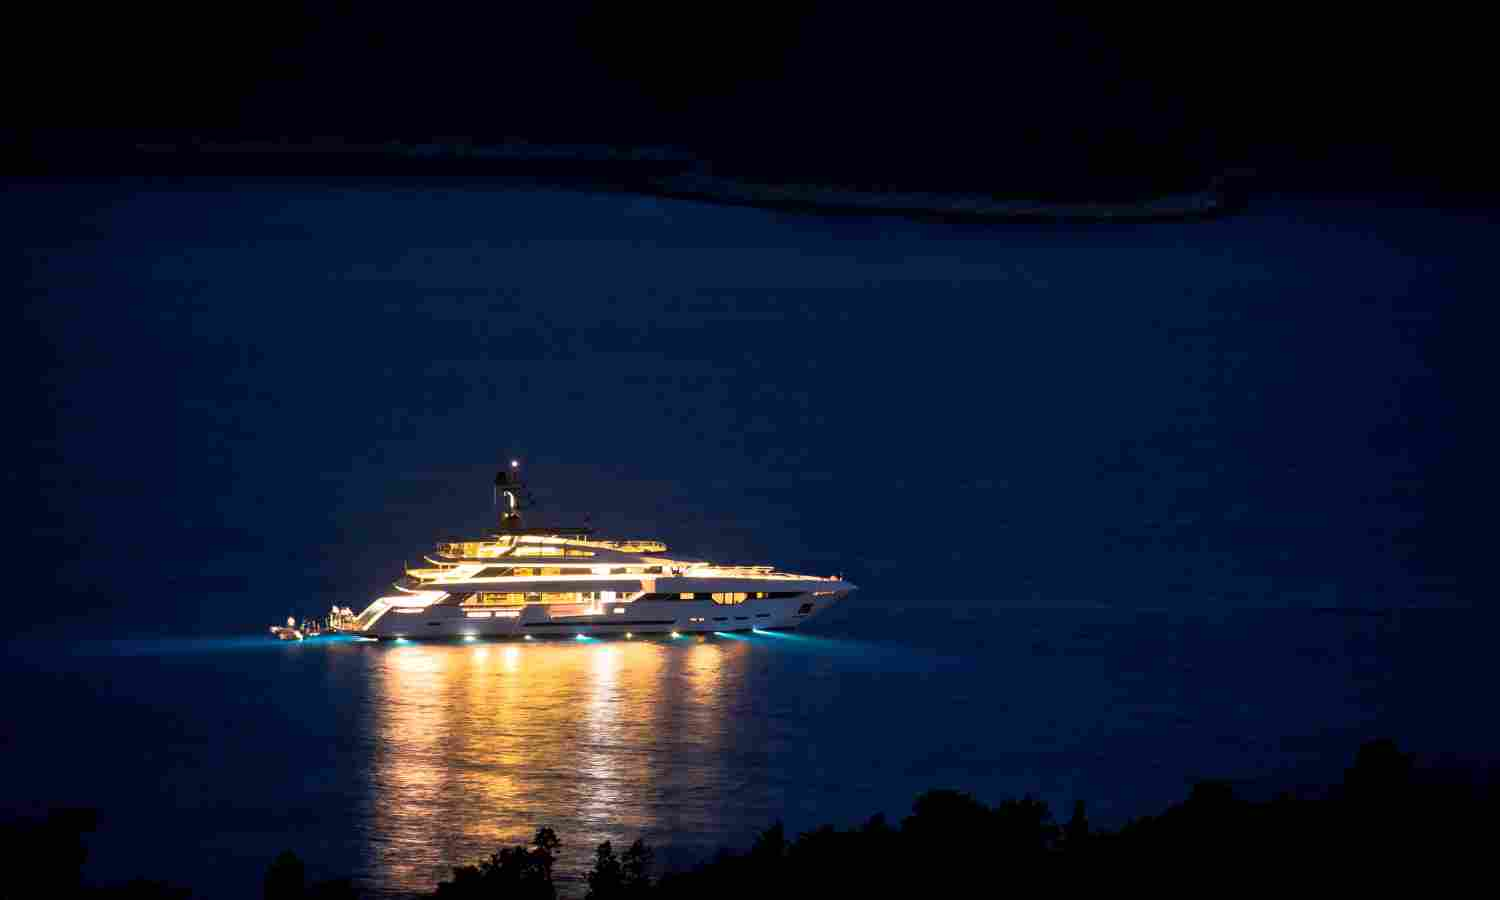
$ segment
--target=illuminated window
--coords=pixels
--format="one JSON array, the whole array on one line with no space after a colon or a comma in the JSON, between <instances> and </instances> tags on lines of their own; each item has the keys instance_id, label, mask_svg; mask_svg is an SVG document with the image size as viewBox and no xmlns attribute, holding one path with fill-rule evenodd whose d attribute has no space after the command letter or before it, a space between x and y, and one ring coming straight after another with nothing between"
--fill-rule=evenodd
<instances>
[{"instance_id":1,"label":"illuminated window","mask_svg":"<svg viewBox=\"0 0 1500 900\"><path fill-rule=\"evenodd\" d=\"M564 551L561 547L545 545L539 545L535 546L527 546L522 548L517 551L516 555L522 557L543 557L560 556L564 555Z\"/></svg>"},{"instance_id":2,"label":"illuminated window","mask_svg":"<svg viewBox=\"0 0 1500 900\"><path fill-rule=\"evenodd\" d=\"M476 594L472 594L460 604L465 607L508 606L519 606L525 602L525 595L519 592L496 593L492 592L482 592Z\"/></svg>"},{"instance_id":3,"label":"illuminated window","mask_svg":"<svg viewBox=\"0 0 1500 900\"><path fill-rule=\"evenodd\" d=\"M465 607L517 607L529 604L578 603L584 601L594 602L600 600L600 592L483 592L470 595L460 604Z\"/></svg>"},{"instance_id":4,"label":"illuminated window","mask_svg":"<svg viewBox=\"0 0 1500 900\"><path fill-rule=\"evenodd\" d=\"M690 592L684 592L679 594L679 598L683 600L691 600L695 599L695 595Z\"/></svg>"}]
</instances>

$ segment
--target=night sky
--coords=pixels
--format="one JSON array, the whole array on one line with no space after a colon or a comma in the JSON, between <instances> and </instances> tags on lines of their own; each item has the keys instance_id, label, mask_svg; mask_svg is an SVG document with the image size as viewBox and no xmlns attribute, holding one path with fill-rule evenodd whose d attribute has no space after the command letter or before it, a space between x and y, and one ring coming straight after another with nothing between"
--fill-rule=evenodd
<instances>
[{"instance_id":1,"label":"night sky","mask_svg":"<svg viewBox=\"0 0 1500 900\"><path fill-rule=\"evenodd\" d=\"M1478 397L1473 309L1488 299L1489 197L1468 110L1477 90L1461 22L1347 21L1330 13L1217 24L1045 13L866 16L845 3L707 18L686 4L637 17L583 4L455 17L415 16L407 6L314 4L260 9L241 20L111 12L79 34L36 19L37 46L67 46L23 99L5 134L20 154L106 136L468 137L675 143L732 163L968 180L979 190L1185 183L1229 165L1262 169L1249 211L1222 221L1139 226L975 227L722 209L637 197L451 184L279 183L262 179L13 179L1 213L21 319L10 334L12 552L43 574L46 604L26 604L22 623L90 630L245 631L282 615L364 604L436 538L481 532L491 520L489 478L507 455L525 457L550 519L663 539L686 554L846 575L867 588L862 602L1153 607L1472 605L1459 574L1475 540L1464 519L1477 444L1459 439L1460 413ZM1454 51L1418 71L1394 64L1442 46Z\"/></svg>"},{"instance_id":2,"label":"night sky","mask_svg":"<svg viewBox=\"0 0 1500 900\"><path fill-rule=\"evenodd\" d=\"M33 142L50 154L70 135L95 145L120 137L431 139L436 136L678 144L709 152L721 163L802 172L857 171L869 177L932 179L948 172L972 189L1090 186L1189 180L1229 165L1276 171L1281 185L1299 177L1366 190L1379 178L1471 198L1477 181L1495 188L1481 111L1488 104L1485 31L1457 10L1410 14L1268 5L1235 17L1160 11L1067 11L1043 5L1001 8L939 3L909 10L849 2L722 4L710 11L688 2L627 5L583 2L483 5L437 13L394 2L324 3L264 3L230 17L206 8L109 9L78 16L63 7L39 7L17 15L12 31L25 37L10 56L16 89L0 132L23 152Z\"/></svg>"}]
</instances>

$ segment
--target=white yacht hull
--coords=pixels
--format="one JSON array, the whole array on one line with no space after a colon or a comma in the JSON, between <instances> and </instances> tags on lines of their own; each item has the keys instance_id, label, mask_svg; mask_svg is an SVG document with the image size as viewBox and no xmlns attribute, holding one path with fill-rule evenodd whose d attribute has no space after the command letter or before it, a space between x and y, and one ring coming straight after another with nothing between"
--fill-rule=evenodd
<instances>
[{"instance_id":1,"label":"white yacht hull","mask_svg":"<svg viewBox=\"0 0 1500 900\"><path fill-rule=\"evenodd\" d=\"M841 599L848 591L815 594L810 592L789 598L759 598L732 605L697 600L641 601L621 604L603 603L595 614L553 616L546 605L530 605L518 609L488 610L452 605L434 605L420 611L387 610L360 633L383 639L446 639L470 637L501 637L534 638L677 633L684 634L795 628Z\"/></svg>"}]
</instances>

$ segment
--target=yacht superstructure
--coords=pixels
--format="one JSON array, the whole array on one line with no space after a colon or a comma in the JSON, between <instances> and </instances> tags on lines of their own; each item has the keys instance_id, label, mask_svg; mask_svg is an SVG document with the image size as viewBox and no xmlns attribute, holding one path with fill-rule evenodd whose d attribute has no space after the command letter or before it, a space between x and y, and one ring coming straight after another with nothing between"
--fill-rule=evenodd
<instances>
[{"instance_id":1,"label":"yacht superstructure","mask_svg":"<svg viewBox=\"0 0 1500 900\"><path fill-rule=\"evenodd\" d=\"M590 528L525 528L520 513L530 503L516 460L495 476L496 499L503 502L499 532L485 539L443 542L426 558L427 566L407 569L391 595L379 597L340 629L379 638L404 639L506 636L527 638L722 632L793 628L847 596L856 587L841 578L784 573L769 566L729 566L669 556L665 544L649 540L605 540L594 537Z\"/></svg>"}]
</instances>

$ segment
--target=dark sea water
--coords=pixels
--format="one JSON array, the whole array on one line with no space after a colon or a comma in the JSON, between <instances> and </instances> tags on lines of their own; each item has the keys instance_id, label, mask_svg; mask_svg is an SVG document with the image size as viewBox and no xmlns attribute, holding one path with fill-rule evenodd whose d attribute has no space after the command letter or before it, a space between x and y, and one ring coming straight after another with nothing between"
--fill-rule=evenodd
<instances>
[{"instance_id":1,"label":"dark sea water","mask_svg":"<svg viewBox=\"0 0 1500 900\"><path fill-rule=\"evenodd\" d=\"M1258 195L1244 214L1214 222L1082 227L968 227L880 218L820 218L601 194L447 185L191 180L13 186L0 205L4 271L22 318L0 358L8 397L4 526L11 569L0 790L7 811L84 803L102 811L88 872L100 880L142 875L192 884L203 896L252 897L273 854L294 848L320 877L350 874L397 891L428 889L447 869L551 823L566 843L563 871L576 876L596 842L647 836L669 861L687 861L783 818L790 830L902 812L920 789L958 786L991 801L1031 791L1065 814L1078 797L1106 824L1162 808L1198 777L1226 777L1259 792L1334 781L1363 739L1387 734L1436 761L1485 762L1500 750L1486 675L1495 622L1488 579L1465 578L1486 557L1494 439L1462 424L1489 407L1488 334L1475 311L1492 306L1494 226L1479 212L1437 209L1414 197ZM592 522L609 536L656 538L688 557L850 577L857 599L806 634L679 643L403 646L340 642L284 646L261 637L270 622L366 604L435 540L484 533L494 522L489 485L498 459L524 456L541 502L536 523Z\"/></svg>"},{"instance_id":2,"label":"dark sea water","mask_svg":"<svg viewBox=\"0 0 1500 900\"><path fill-rule=\"evenodd\" d=\"M1500 759L1500 727L1488 712L1494 617L1460 610L1362 614L1267 610L1208 615L1082 611L860 609L856 603L810 632L689 640L391 645L342 641L281 644L261 637L28 643L8 646L5 764L0 770L0 795L21 810L65 803L95 805L103 814L88 870L93 878L167 877L215 897L252 897L266 862L283 848L296 849L319 877L348 874L392 891L429 889L454 866L551 824L565 841L561 873L576 878L598 841L647 837L673 865L688 862L724 845L745 847L755 831L779 819L794 831L826 822L849 826L878 811L899 819L918 790L942 786L963 788L990 802L1029 792L1065 815L1076 798L1087 799L1093 820L1111 825L1182 798L1196 777L1232 778L1248 797L1336 782L1361 740L1388 734L1435 762L1481 765Z\"/></svg>"}]
</instances>

